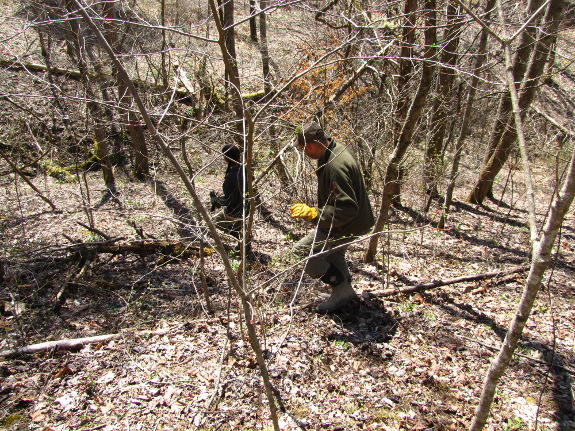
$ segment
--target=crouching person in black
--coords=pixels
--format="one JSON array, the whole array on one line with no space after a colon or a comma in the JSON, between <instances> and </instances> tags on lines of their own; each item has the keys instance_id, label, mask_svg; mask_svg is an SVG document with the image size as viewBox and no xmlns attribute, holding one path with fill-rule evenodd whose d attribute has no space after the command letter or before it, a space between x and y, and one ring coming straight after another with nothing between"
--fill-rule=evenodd
<instances>
[{"instance_id":1,"label":"crouching person in black","mask_svg":"<svg viewBox=\"0 0 575 431\"><path fill-rule=\"evenodd\" d=\"M246 202L244 190L244 184L245 170L241 160L241 154L239 148L233 145L228 144L223 147L222 152L224 160L227 164L224 181L222 187L223 195L217 195L214 191L210 191L211 207L212 212L216 209L221 208L213 217L213 222L217 227L241 241L243 223L244 205L246 218L250 209ZM246 253L251 253L251 246L250 241L247 241L246 248ZM236 248L239 249L240 245Z\"/></svg>"}]
</instances>

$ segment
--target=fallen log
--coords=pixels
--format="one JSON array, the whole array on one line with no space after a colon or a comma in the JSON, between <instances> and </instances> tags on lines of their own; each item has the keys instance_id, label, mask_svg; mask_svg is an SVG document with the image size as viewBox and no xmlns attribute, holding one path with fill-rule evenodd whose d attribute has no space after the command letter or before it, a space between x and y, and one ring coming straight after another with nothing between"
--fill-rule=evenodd
<instances>
[{"instance_id":1,"label":"fallen log","mask_svg":"<svg viewBox=\"0 0 575 431\"><path fill-rule=\"evenodd\" d=\"M200 256L200 246L195 244L185 242L178 240L152 240L148 239L125 242L117 242L123 239L122 237L99 242L88 242L76 243L61 247L50 249L49 252L65 251L86 256L105 253L114 255L129 254L135 254L141 256L148 256L154 254L169 256L181 259ZM206 255L212 255L215 251L210 248L204 247L202 252Z\"/></svg>"},{"instance_id":2,"label":"fallen log","mask_svg":"<svg viewBox=\"0 0 575 431\"><path fill-rule=\"evenodd\" d=\"M510 270L490 272L468 276L464 276L445 280L434 280L430 282L419 284L411 287L403 288L386 289L371 291L364 291L363 295L369 297L386 296L390 296L398 294L409 294L428 290L440 287L464 282L468 282L488 279L506 275L528 271L530 265L524 265Z\"/></svg>"},{"instance_id":3,"label":"fallen log","mask_svg":"<svg viewBox=\"0 0 575 431\"><path fill-rule=\"evenodd\" d=\"M191 244L176 240L136 240L128 243L106 244L104 243L91 248L96 253L123 254L128 253L137 254L141 256L145 256L153 254L160 254L185 259L193 256L200 257L200 246ZM207 255L213 254L213 249L209 248L204 248L203 252ZM89 244L83 244L85 247Z\"/></svg>"},{"instance_id":4,"label":"fallen log","mask_svg":"<svg viewBox=\"0 0 575 431\"><path fill-rule=\"evenodd\" d=\"M17 348L0 351L0 357L8 358L37 353L61 349L68 350L79 348L89 344L102 343L130 335L136 336L141 335L145 336L158 335L165 335L170 329L162 329L155 331L141 331L134 333L119 333L72 339L66 339L50 341L21 347Z\"/></svg>"}]
</instances>

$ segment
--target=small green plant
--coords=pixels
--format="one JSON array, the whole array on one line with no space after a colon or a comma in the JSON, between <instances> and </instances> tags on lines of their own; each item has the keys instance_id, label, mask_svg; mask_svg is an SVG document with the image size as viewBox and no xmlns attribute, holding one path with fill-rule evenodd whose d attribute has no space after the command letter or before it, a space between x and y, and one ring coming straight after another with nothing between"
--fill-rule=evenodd
<instances>
[{"instance_id":1,"label":"small green plant","mask_svg":"<svg viewBox=\"0 0 575 431\"><path fill-rule=\"evenodd\" d=\"M417 306L418 305L412 302L402 302L399 306L400 310L403 312L409 313L414 311L416 308Z\"/></svg>"},{"instance_id":2,"label":"small green plant","mask_svg":"<svg viewBox=\"0 0 575 431\"><path fill-rule=\"evenodd\" d=\"M101 236L91 231L85 230L82 232L85 239L85 242L97 242L106 240Z\"/></svg>"},{"instance_id":3,"label":"small green plant","mask_svg":"<svg viewBox=\"0 0 575 431\"><path fill-rule=\"evenodd\" d=\"M194 108L190 108L186 109L185 114L188 117L195 117L198 115L199 109L196 107L192 107ZM183 119L182 122L183 124Z\"/></svg>"},{"instance_id":4,"label":"small green plant","mask_svg":"<svg viewBox=\"0 0 575 431\"><path fill-rule=\"evenodd\" d=\"M508 403L509 401L509 396L504 394L504 393L497 389L495 391L495 397L500 399L503 403Z\"/></svg>"},{"instance_id":5,"label":"small green plant","mask_svg":"<svg viewBox=\"0 0 575 431\"><path fill-rule=\"evenodd\" d=\"M344 410L347 414L351 414L358 410L358 405L354 402L349 402L351 403L346 403L344 406Z\"/></svg>"},{"instance_id":6,"label":"small green plant","mask_svg":"<svg viewBox=\"0 0 575 431\"><path fill-rule=\"evenodd\" d=\"M17 413L9 416L8 416L2 420L2 425L0 425L4 428L7 428L14 423L20 421L23 417L23 415Z\"/></svg>"},{"instance_id":7,"label":"small green plant","mask_svg":"<svg viewBox=\"0 0 575 431\"><path fill-rule=\"evenodd\" d=\"M385 420L389 419L395 421L399 419L398 415L399 414L392 409L384 408L380 408L375 410L374 416L376 419Z\"/></svg>"},{"instance_id":8,"label":"small green plant","mask_svg":"<svg viewBox=\"0 0 575 431\"><path fill-rule=\"evenodd\" d=\"M335 346L343 349L347 349L349 348L349 344L345 341L341 340L335 340Z\"/></svg>"},{"instance_id":9,"label":"small green plant","mask_svg":"<svg viewBox=\"0 0 575 431\"><path fill-rule=\"evenodd\" d=\"M503 430L506 431L527 431L528 427L525 421L522 419L518 417L512 417L514 418L509 418L505 424L503 424Z\"/></svg>"}]
</instances>

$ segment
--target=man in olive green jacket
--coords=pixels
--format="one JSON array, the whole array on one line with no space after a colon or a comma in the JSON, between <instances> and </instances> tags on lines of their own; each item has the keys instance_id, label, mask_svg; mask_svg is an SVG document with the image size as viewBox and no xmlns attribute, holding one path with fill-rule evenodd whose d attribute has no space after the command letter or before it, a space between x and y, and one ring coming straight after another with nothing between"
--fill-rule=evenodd
<instances>
[{"instance_id":1,"label":"man in olive green jacket","mask_svg":"<svg viewBox=\"0 0 575 431\"><path fill-rule=\"evenodd\" d=\"M315 224L315 229L295 244L294 251L303 257L310 257L306 262L305 270L312 278L316 278L331 286L332 292L328 300L318 306L318 311L322 313L333 312L356 296L351 284L351 277L345 257L348 244L359 236L368 232L374 224L374 217L359 165L350 150L346 146L338 144L332 139L327 137L319 124L312 122L304 125L297 135L297 146L304 151L307 156L318 161L316 173L318 178L318 207L311 207L302 203L297 203L290 208L291 217L304 219Z\"/></svg>"}]
</instances>

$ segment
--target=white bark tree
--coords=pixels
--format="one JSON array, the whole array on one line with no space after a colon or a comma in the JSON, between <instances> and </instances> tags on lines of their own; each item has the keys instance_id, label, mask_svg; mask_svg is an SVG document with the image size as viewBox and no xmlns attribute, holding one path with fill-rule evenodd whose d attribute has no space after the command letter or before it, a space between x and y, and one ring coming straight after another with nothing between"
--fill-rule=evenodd
<instances>
[{"instance_id":1,"label":"white bark tree","mask_svg":"<svg viewBox=\"0 0 575 431\"><path fill-rule=\"evenodd\" d=\"M523 167L527 192L527 202L531 244L532 250L531 267L524 287L522 296L501 347L499 353L492 362L485 379L479 402L469 431L478 431L483 429L487 421L497 385L508 366L512 358L524 328L528 320L543 279L544 274L552 259L552 249L567 212L575 196L575 148L573 149L570 163L560 192L554 200L547 216L547 221L541 231L537 225L535 207L535 195L524 129L520 98L513 69L512 49L511 45L513 38L508 32L508 27L501 0L497 0L497 6L502 34L491 33L501 44L503 49L506 69L506 78L515 126ZM551 17L561 6L549 1L542 6L548 6ZM532 19L541 11L539 10L529 18ZM488 24L481 22L486 29Z\"/></svg>"}]
</instances>

